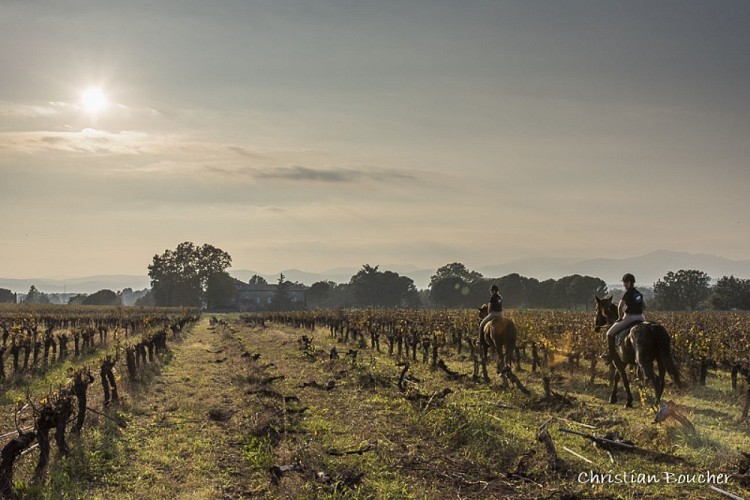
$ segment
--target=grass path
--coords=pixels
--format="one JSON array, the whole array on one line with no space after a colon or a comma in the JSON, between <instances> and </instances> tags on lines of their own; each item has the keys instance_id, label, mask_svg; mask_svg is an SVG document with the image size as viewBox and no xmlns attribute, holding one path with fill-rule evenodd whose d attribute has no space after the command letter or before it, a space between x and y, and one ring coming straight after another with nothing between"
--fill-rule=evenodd
<instances>
[{"instance_id":1,"label":"grass path","mask_svg":"<svg viewBox=\"0 0 750 500\"><path fill-rule=\"evenodd\" d=\"M241 478L247 477L248 473L238 445L247 413L239 403L242 399L242 389L233 382L234 375L229 368L240 362L238 348L226 337L209 328L208 320L204 318L192 330L182 342L172 345L173 357L153 380L134 395L127 409L129 421L126 429L120 430L118 451L115 455L113 471L104 477L105 482L87 492L87 496L98 498L167 498L206 499L249 496L253 492L243 489Z\"/></svg>"}]
</instances>

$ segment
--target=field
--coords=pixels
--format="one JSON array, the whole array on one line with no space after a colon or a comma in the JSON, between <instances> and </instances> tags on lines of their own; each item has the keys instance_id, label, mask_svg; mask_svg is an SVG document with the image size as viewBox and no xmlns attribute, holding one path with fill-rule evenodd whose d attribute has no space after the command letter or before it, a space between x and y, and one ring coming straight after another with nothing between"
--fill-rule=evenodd
<instances>
[{"instance_id":1,"label":"field","mask_svg":"<svg viewBox=\"0 0 750 500\"><path fill-rule=\"evenodd\" d=\"M1 403L3 447L15 436L14 414L20 415L22 429L33 426L32 410L16 411L31 402L39 411L82 366L90 366L97 380L89 387L89 412L79 435L68 432L68 452L61 456L54 441L49 462L39 471L40 450L32 448L14 462L13 489L24 498L721 498L726 494L749 497L750 425L743 415L747 386L744 377L738 377L733 390L729 347L730 333L712 333L710 324L734 324L731 336L743 332L748 319L743 316L702 316L700 328L673 327L676 353L691 384L681 390L669 382L664 397L676 412L657 424L651 407L652 390L634 382L635 408L608 404L607 368L591 354L602 346L592 338L590 313L510 311L519 324L526 347L512 370L518 382L505 386L491 368L489 383L476 376L470 340L475 319L463 312L420 313L363 311L328 315L305 314L206 316L167 332L166 348L130 369L125 351L143 337L130 335L94 345L89 352L46 363L15 370L6 354ZM105 358L119 354L113 370L120 399L105 406L99 372ZM170 316L144 310L144 321L159 332ZM609 438L610 444L566 431ZM184 311L172 311L173 319L187 316ZM80 311L81 318L91 318L91 311Z\"/></svg>"}]
</instances>

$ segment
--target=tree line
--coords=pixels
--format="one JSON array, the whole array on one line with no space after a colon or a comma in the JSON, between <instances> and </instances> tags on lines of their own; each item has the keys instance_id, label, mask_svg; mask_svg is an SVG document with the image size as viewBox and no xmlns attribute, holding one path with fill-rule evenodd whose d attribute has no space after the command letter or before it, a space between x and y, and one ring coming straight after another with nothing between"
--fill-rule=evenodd
<instances>
[{"instance_id":1,"label":"tree line","mask_svg":"<svg viewBox=\"0 0 750 500\"><path fill-rule=\"evenodd\" d=\"M618 290L608 290L607 284L600 278L575 274L557 279L538 280L513 273L498 278L486 277L456 261L436 269L426 290L418 290L411 278L366 263L346 284L320 280L307 288L307 307L328 309L373 307L378 308L473 308L487 301L491 284L500 288L505 308L556 308L577 309L590 307L594 297L613 293L619 299ZM152 287L134 305L174 307L203 307L213 310L237 308L237 288L241 283L227 273L233 259L228 253L209 244L197 245L191 242L183 242L174 249L153 257L152 264L147 267ZM711 277L698 269L669 272L650 287L637 284L647 299L647 308L655 310L694 310L705 309L728 310L750 310L750 280L724 276L711 285ZM287 310L306 306L291 301L287 292L290 286L305 286L288 280L281 274L268 309ZM107 289L88 296L82 295L71 298L71 303L103 305L123 304L122 295ZM44 303L45 295L32 286L23 301L29 303ZM0 302L16 302L16 294L0 288ZM261 276L254 276L249 284L268 284Z\"/></svg>"}]
</instances>

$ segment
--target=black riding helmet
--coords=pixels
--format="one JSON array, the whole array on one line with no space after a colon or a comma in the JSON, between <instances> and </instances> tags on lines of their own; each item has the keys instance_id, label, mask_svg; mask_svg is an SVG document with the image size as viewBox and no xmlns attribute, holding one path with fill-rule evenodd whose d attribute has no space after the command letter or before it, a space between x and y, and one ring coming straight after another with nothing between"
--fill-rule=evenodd
<instances>
[{"instance_id":1,"label":"black riding helmet","mask_svg":"<svg viewBox=\"0 0 750 500\"><path fill-rule=\"evenodd\" d=\"M490 291L499 291L499 289L497 285L492 285L490 289Z\"/></svg>"},{"instance_id":2,"label":"black riding helmet","mask_svg":"<svg viewBox=\"0 0 750 500\"><path fill-rule=\"evenodd\" d=\"M622 278L621 282L631 282L629 283L635 284L635 279L634 275L630 273L626 273Z\"/></svg>"}]
</instances>

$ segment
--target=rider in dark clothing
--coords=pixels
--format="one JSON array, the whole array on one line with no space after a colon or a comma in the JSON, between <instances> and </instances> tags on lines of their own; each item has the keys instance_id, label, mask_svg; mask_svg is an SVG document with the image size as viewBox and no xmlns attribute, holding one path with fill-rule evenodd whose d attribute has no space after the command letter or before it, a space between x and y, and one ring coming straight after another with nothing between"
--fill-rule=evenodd
<instances>
[{"instance_id":1,"label":"rider in dark clothing","mask_svg":"<svg viewBox=\"0 0 750 500\"><path fill-rule=\"evenodd\" d=\"M618 304L618 321L613 324L607 332L608 350L611 357L615 357L616 339L617 334L636 323L646 321L643 314L644 306L643 296L634 286L635 278L632 274L628 273L623 276L622 281L626 291Z\"/></svg>"},{"instance_id":2,"label":"rider in dark clothing","mask_svg":"<svg viewBox=\"0 0 750 500\"><path fill-rule=\"evenodd\" d=\"M495 284L490 288L491 294L488 310L488 315L481 320L479 331L480 339L483 339L484 326L494 319L502 315L502 297L499 293L499 289Z\"/></svg>"}]
</instances>

